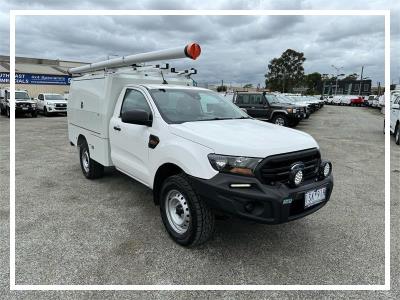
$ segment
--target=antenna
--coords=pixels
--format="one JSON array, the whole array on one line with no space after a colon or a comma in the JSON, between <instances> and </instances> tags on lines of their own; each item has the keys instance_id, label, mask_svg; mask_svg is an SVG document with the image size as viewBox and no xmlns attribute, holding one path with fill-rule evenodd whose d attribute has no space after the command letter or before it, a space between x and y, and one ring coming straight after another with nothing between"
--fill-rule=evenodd
<instances>
[{"instance_id":1,"label":"antenna","mask_svg":"<svg viewBox=\"0 0 400 300\"><path fill-rule=\"evenodd\" d=\"M130 55L90 64L74 68L69 69L69 74L85 73L95 71L102 70L106 68L115 68L119 67L130 66L134 64L171 59L175 59L188 57L194 60L198 58L201 52L200 44L195 43L190 43L182 49L181 47L145 53Z\"/></svg>"}]
</instances>

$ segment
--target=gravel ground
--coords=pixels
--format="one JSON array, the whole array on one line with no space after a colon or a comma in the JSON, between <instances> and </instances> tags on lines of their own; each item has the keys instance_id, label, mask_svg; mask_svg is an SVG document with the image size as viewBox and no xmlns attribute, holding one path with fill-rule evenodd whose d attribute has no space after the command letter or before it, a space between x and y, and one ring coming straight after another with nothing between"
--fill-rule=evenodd
<instances>
[{"instance_id":1,"label":"gravel ground","mask_svg":"<svg viewBox=\"0 0 400 300\"><path fill-rule=\"evenodd\" d=\"M323 157L333 161L335 185L331 200L322 210L301 220L275 226L248 223L238 220L218 221L214 239L204 246L194 249L185 249L175 244L165 233L157 207L153 205L151 191L128 177L110 169L104 178L94 181L84 179L80 169L77 153L68 143L65 117L17 118L16 125L16 284L384 284L384 137L382 133L383 117L378 111L362 108L326 106L297 127L312 134L320 145ZM1 241L1 275L2 289L0 298L106 298L158 298L183 299L189 297L211 298L222 296L229 298L301 298L305 297L360 298L371 296L378 298L395 297L399 286L397 274L399 263L399 228L400 149L391 138L392 171L392 292L382 292L303 292L144 292L8 292L8 265L9 211L8 194L9 158L9 127L7 118L0 117Z\"/></svg>"}]
</instances>

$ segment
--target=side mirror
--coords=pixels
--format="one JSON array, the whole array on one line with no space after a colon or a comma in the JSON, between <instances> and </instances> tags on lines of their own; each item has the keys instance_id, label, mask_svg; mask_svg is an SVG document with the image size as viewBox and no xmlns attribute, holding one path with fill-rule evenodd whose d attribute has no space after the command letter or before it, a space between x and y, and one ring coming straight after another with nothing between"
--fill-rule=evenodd
<instances>
[{"instance_id":1,"label":"side mirror","mask_svg":"<svg viewBox=\"0 0 400 300\"><path fill-rule=\"evenodd\" d=\"M152 121L149 114L146 111L142 110L129 110L131 111L126 111L121 114L121 119L123 123L126 123L139 125L152 126Z\"/></svg>"},{"instance_id":2,"label":"side mirror","mask_svg":"<svg viewBox=\"0 0 400 300\"><path fill-rule=\"evenodd\" d=\"M393 104L392 107L392 109L399 109L400 108L400 104Z\"/></svg>"}]
</instances>

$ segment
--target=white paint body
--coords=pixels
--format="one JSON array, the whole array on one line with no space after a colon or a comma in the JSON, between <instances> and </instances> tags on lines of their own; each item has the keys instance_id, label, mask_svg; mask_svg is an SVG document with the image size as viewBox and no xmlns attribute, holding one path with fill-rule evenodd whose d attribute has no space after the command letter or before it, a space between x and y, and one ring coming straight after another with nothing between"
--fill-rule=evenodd
<instances>
[{"instance_id":1,"label":"white paint body","mask_svg":"<svg viewBox=\"0 0 400 300\"><path fill-rule=\"evenodd\" d=\"M390 129L391 133L394 133L396 128L396 126L400 126L400 100L400 90L398 91L396 91L392 92L390 103Z\"/></svg>"},{"instance_id":2,"label":"white paint body","mask_svg":"<svg viewBox=\"0 0 400 300\"><path fill-rule=\"evenodd\" d=\"M46 106L46 108L48 113L65 113L67 110L67 100L65 100L64 96L60 94L48 93L42 93L38 95L38 96L35 100L37 103L38 110L39 110L43 111ZM56 100L52 99L52 95L56 95L64 99L61 100Z\"/></svg>"},{"instance_id":3,"label":"white paint body","mask_svg":"<svg viewBox=\"0 0 400 300\"><path fill-rule=\"evenodd\" d=\"M244 119L190 122L178 124L168 124L162 117L147 89L171 88L207 90L191 86L192 80L181 76L171 75L165 76L168 83L163 85L159 75L155 76L150 74L146 76L142 73L117 72L111 73L89 74L72 80L68 104L68 124L69 140L76 146L80 135L84 136L88 143L91 158L105 166L114 166L120 171L152 188L154 181L155 175L159 167L167 163L175 164L188 174L199 178L210 179L218 173L209 163L207 155L213 153L228 155L256 157L263 158L267 156L318 147L316 141L308 134L292 129L252 119ZM140 125L122 123L120 116L120 110L125 93L127 89L134 89L142 93L146 99L152 111L153 122L151 127ZM159 137L160 142L155 149L149 149L148 144L150 134ZM120 131L114 130L114 127L121 127Z\"/></svg>"}]
</instances>

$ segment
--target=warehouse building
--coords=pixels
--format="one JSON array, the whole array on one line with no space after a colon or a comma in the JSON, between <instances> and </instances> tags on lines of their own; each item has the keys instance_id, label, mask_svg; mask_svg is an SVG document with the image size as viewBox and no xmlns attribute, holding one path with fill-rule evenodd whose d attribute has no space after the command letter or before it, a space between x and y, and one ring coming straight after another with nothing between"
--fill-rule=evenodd
<instances>
[{"instance_id":1,"label":"warehouse building","mask_svg":"<svg viewBox=\"0 0 400 300\"><path fill-rule=\"evenodd\" d=\"M348 95L371 95L371 88L372 82L370 79L364 80L348 80L344 79L338 81L336 86L336 80L324 81L321 90L324 95L331 95L336 94L343 95L341 94Z\"/></svg>"},{"instance_id":2,"label":"warehouse building","mask_svg":"<svg viewBox=\"0 0 400 300\"><path fill-rule=\"evenodd\" d=\"M50 93L67 94L69 91L70 78L72 77L68 73L69 68L80 66L86 64L81 62L44 59L21 57L16 57L16 89L27 90L31 98L32 97L36 97L40 93ZM10 63L9 56L4 56L0 55L0 88L8 88L10 84Z\"/></svg>"}]
</instances>

